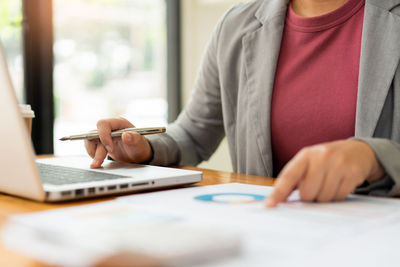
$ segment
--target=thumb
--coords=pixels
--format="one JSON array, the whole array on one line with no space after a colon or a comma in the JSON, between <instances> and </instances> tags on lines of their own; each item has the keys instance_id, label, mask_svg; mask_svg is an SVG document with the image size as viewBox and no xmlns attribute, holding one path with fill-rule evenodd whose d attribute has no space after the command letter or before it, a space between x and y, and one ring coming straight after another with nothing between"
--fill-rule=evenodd
<instances>
[{"instance_id":1,"label":"thumb","mask_svg":"<svg viewBox=\"0 0 400 267\"><path fill-rule=\"evenodd\" d=\"M124 143L125 147L125 151L130 161L139 163L140 162L144 162L149 160L152 156L152 152L151 148L149 144L146 140L141 134L132 132L125 132L121 137L123 143Z\"/></svg>"},{"instance_id":2,"label":"thumb","mask_svg":"<svg viewBox=\"0 0 400 267\"><path fill-rule=\"evenodd\" d=\"M128 145L138 145L142 139L142 137L139 133L131 132L125 132L127 133L123 133L121 137L123 142Z\"/></svg>"}]
</instances>

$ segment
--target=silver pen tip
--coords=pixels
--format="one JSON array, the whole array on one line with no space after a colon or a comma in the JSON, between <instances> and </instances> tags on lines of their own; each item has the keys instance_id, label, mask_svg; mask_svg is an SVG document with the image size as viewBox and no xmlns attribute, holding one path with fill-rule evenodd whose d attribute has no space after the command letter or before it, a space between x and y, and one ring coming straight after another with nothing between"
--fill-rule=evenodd
<instances>
[{"instance_id":1,"label":"silver pen tip","mask_svg":"<svg viewBox=\"0 0 400 267\"><path fill-rule=\"evenodd\" d=\"M65 141L69 139L67 137L63 137L58 140L63 141Z\"/></svg>"}]
</instances>

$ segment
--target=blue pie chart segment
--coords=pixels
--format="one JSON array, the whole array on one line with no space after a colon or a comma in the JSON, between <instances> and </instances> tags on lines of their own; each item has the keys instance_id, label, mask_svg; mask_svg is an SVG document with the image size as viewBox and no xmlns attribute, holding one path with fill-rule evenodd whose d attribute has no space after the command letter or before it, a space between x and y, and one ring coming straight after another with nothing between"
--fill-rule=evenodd
<instances>
[{"instance_id":1,"label":"blue pie chart segment","mask_svg":"<svg viewBox=\"0 0 400 267\"><path fill-rule=\"evenodd\" d=\"M262 195L243 193L216 193L214 194L210 194L200 195L193 198L196 200L206 202L211 202L225 204L248 204L256 202L262 201L266 198Z\"/></svg>"}]
</instances>

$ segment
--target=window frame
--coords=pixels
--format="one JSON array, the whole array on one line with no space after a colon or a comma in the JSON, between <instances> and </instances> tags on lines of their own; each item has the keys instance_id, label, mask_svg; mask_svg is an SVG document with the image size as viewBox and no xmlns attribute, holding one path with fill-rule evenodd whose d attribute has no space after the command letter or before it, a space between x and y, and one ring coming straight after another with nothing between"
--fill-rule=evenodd
<instances>
[{"instance_id":1,"label":"window frame","mask_svg":"<svg viewBox=\"0 0 400 267\"><path fill-rule=\"evenodd\" d=\"M54 107L53 94L53 41L52 0L41 0L37 1L23 0L23 25L24 69L24 93L26 103L30 104L35 112L35 119L32 128L32 139L35 150L37 154L54 154L53 141Z\"/></svg>"}]
</instances>

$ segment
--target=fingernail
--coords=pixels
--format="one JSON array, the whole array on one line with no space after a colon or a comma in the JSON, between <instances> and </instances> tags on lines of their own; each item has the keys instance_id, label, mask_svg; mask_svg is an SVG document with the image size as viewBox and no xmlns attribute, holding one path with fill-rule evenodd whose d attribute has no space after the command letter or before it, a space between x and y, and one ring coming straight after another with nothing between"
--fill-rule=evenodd
<instances>
[{"instance_id":1,"label":"fingernail","mask_svg":"<svg viewBox=\"0 0 400 267\"><path fill-rule=\"evenodd\" d=\"M112 152L112 147L110 145L106 145L105 147L108 152Z\"/></svg>"},{"instance_id":2,"label":"fingernail","mask_svg":"<svg viewBox=\"0 0 400 267\"><path fill-rule=\"evenodd\" d=\"M126 137L126 139L128 142L132 142L133 140L133 139L132 135L128 133Z\"/></svg>"},{"instance_id":3,"label":"fingernail","mask_svg":"<svg viewBox=\"0 0 400 267\"><path fill-rule=\"evenodd\" d=\"M267 199L266 203L265 201L265 206L268 208L273 208L275 205L274 201L271 199Z\"/></svg>"}]
</instances>

